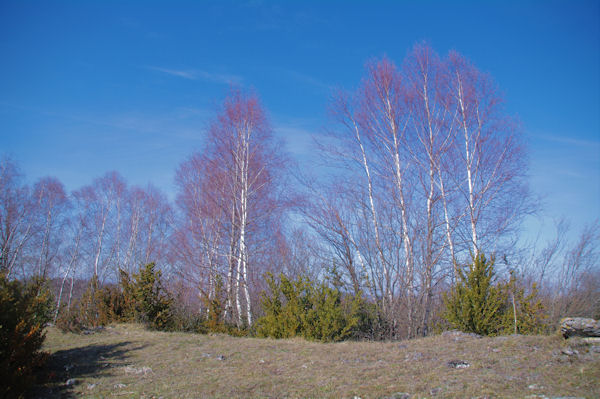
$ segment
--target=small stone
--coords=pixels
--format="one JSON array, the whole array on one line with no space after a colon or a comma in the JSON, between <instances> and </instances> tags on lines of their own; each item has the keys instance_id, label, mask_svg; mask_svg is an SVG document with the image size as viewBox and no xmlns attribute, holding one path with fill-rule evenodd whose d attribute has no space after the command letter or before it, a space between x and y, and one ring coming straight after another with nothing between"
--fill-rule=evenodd
<instances>
[{"instance_id":1,"label":"small stone","mask_svg":"<svg viewBox=\"0 0 600 399\"><path fill-rule=\"evenodd\" d=\"M434 396L441 392L442 390L442 388L438 387L436 388L432 388L430 391L430 395Z\"/></svg>"},{"instance_id":2,"label":"small stone","mask_svg":"<svg viewBox=\"0 0 600 399\"><path fill-rule=\"evenodd\" d=\"M121 383L117 383L119 384L115 384L114 387L116 389L121 389L126 387L126 385Z\"/></svg>"},{"instance_id":3,"label":"small stone","mask_svg":"<svg viewBox=\"0 0 600 399\"><path fill-rule=\"evenodd\" d=\"M259 362L259 363L264 364L265 362L265 360L264 359L260 359Z\"/></svg>"},{"instance_id":4,"label":"small stone","mask_svg":"<svg viewBox=\"0 0 600 399\"><path fill-rule=\"evenodd\" d=\"M66 386L70 386L74 385L77 381L75 378L70 378L72 379L68 379L65 383Z\"/></svg>"},{"instance_id":5,"label":"small stone","mask_svg":"<svg viewBox=\"0 0 600 399\"><path fill-rule=\"evenodd\" d=\"M578 354L578 351L571 348L565 348L561 350L562 353L568 356L572 356Z\"/></svg>"},{"instance_id":6,"label":"small stone","mask_svg":"<svg viewBox=\"0 0 600 399\"><path fill-rule=\"evenodd\" d=\"M460 369L462 369L470 367L470 364L464 361L458 360L452 360L447 363L448 367Z\"/></svg>"},{"instance_id":7,"label":"small stone","mask_svg":"<svg viewBox=\"0 0 600 399\"><path fill-rule=\"evenodd\" d=\"M301 367L305 369L306 369L309 367L305 364L304 363Z\"/></svg>"},{"instance_id":8,"label":"small stone","mask_svg":"<svg viewBox=\"0 0 600 399\"><path fill-rule=\"evenodd\" d=\"M492 352L497 353L501 352L501 349L497 348L493 348L492 351Z\"/></svg>"},{"instance_id":9,"label":"small stone","mask_svg":"<svg viewBox=\"0 0 600 399\"><path fill-rule=\"evenodd\" d=\"M129 366L125 366L127 367L124 367L124 372L127 374L135 374L139 375L141 374L145 375L151 373L152 373L152 369L149 367L145 367L137 368Z\"/></svg>"},{"instance_id":10,"label":"small stone","mask_svg":"<svg viewBox=\"0 0 600 399\"><path fill-rule=\"evenodd\" d=\"M537 384L532 384L528 386L528 389L532 390L536 390L543 389L544 387Z\"/></svg>"},{"instance_id":11,"label":"small stone","mask_svg":"<svg viewBox=\"0 0 600 399\"><path fill-rule=\"evenodd\" d=\"M97 385L98 384L93 383L95 384L89 384L87 385L87 389L90 390L94 389Z\"/></svg>"},{"instance_id":12,"label":"small stone","mask_svg":"<svg viewBox=\"0 0 600 399\"><path fill-rule=\"evenodd\" d=\"M464 338L482 338L482 336L478 334L474 333L467 333L457 330L449 330L451 331L446 331L442 333L443 338L444 337L448 337L452 338L456 341L460 341Z\"/></svg>"}]
</instances>

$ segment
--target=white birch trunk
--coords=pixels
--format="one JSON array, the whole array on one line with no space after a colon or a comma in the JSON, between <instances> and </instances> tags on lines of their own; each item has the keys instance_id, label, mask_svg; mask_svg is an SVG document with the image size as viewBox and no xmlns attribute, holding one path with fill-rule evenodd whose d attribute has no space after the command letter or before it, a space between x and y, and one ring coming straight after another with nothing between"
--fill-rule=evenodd
<instances>
[{"instance_id":1,"label":"white birch trunk","mask_svg":"<svg viewBox=\"0 0 600 399\"><path fill-rule=\"evenodd\" d=\"M469 144L470 140L470 136L467 124L466 111L464 106L462 85L460 77L458 73L457 76L459 85L458 92L458 97L462 120L461 123L464 134L465 142L465 149L466 167L468 190L468 205L471 229L471 235L473 250L473 254L476 258L478 254L478 243L475 211L474 186L472 172L474 157L473 152L475 149L470 148Z\"/></svg>"}]
</instances>

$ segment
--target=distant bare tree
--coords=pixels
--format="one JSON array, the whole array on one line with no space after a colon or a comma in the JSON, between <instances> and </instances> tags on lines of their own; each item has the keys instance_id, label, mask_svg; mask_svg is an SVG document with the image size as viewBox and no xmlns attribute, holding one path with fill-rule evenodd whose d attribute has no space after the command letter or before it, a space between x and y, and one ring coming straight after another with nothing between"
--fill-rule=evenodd
<instances>
[{"instance_id":1,"label":"distant bare tree","mask_svg":"<svg viewBox=\"0 0 600 399\"><path fill-rule=\"evenodd\" d=\"M21 262L24 247L33 234L31 213L32 205L29 188L22 181L22 175L15 161L5 156L0 161L0 271L4 272L9 276L14 273L17 266L25 267Z\"/></svg>"},{"instance_id":2,"label":"distant bare tree","mask_svg":"<svg viewBox=\"0 0 600 399\"><path fill-rule=\"evenodd\" d=\"M66 243L65 237L69 214L71 206L63 185L57 178L46 177L39 180L33 187L32 207L34 230L33 242L31 254L35 257L30 260L35 266L35 273L44 278L49 277L54 271L58 271L58 268L63 261L63 247Z\"/></svg>"}]
</instances>

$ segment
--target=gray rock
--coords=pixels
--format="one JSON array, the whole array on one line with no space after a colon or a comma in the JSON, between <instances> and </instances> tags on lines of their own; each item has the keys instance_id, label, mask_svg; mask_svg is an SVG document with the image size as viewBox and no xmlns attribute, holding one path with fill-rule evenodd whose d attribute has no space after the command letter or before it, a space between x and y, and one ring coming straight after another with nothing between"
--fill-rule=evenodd
<instances>
[{"instance_id":1,"label":"gray rock","mask_svg":"<svg viewBox=\"0 0 600 399\"><path fill-rule=\"evenodd\" d=\"M447 363L448 367L460 369L462 369L470 367L470 364L467 362L459 360L452 360Z\"/></svg>"},{"instance_id":2,"label":"gray rock","mask_svg":"<svg viewBox=\"0 0 600 399\"><path fill-rule=\"evenodd\" d=\"M70 378L72 379L68 379L65 383L65 386L71 386L77 383L77 380L74 378Z\"/></svg>"},{"instance_id":3,"label":"gray rock","mask_svg":"<svg viewBox=\"0 0 600 399\"><path fill-rule=\"evenodd\" d=\"M478 334L474 333L467 333L457 330L452 330L450 331L446 331L442 333L442 336L445 337L453 339L455 341L461 341L468 338L482 338L482 336Z\"/></svg>"},{"instance_id":4,"label":"gray rock","mask_svg":"<svg viewBox=\"0 0 600 399\"><path fill-rule=\"evenodd\" d=\"M143 367L137 368L129 366L127 366L123 368L124 372L127 374L145 375L153 372L151 368L149 367Z\"/></svg>"},{"instance_id":5,"label":"gray rock","mask_svg":"<svg viewBox=\"0 0 600 399\"><path fill-rule=\"evenodd\" d=\"M121 383L118 383L114 385L114 388L117 389L121 389L126 387L126 385Z\"/></svg>"},{"instance_id":6,"label":"gray rock","mask_svg":"<svg viewBox=\"0 0 600 399\"><path fill-rule=\"evenodd\" d=\"M561 351L561 353L566 355L569 356L574 356L580 353L578 351L571 348L563 348Z\"/></svg>"},{"instance_id":7,"label":"gray rock","mask_svg":"<svg viewBox=\"0 0 600 399\"><path fill-rule=\"evenodd\" d=\"M567 338L575 336L586 337L600 337L600 321L594 320L596 319L575 317L576 318L563 318L560 323L560 327L563 337Z\"/></svg>"}]
</instances>

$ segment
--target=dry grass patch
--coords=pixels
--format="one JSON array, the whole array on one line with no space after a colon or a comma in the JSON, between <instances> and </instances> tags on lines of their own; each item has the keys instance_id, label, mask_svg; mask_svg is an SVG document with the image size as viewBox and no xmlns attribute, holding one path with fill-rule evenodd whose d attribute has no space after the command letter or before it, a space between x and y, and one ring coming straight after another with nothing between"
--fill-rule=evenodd
<instances>
[{"instance_id":1,"label":"dry grass patch","mask_svg":"<svg viewBox=\"0 0 600 399\"><path fill-rule=\"evenodd\" d=\"M141 326L121 324L90 335L64 334L52 328L48 331L45 349L51 352L51 381L38 391L38 396L196 398L212 397L333 398L381 398L405 391L414 398L429 397L451 398L476 397L525 397L529 395L600 397L600 355L578 341L566 342L557 336L518 336L486 338L447 335L394 343L362 342L347 342L327 344L308 342L300 339L284 340L237 338L224 335L204 335L145 331ZM467 368L453 368L448 365L453 361L469 363ZM570 356L567 345L579 352Z\"/></svg>"}]
</instances>

